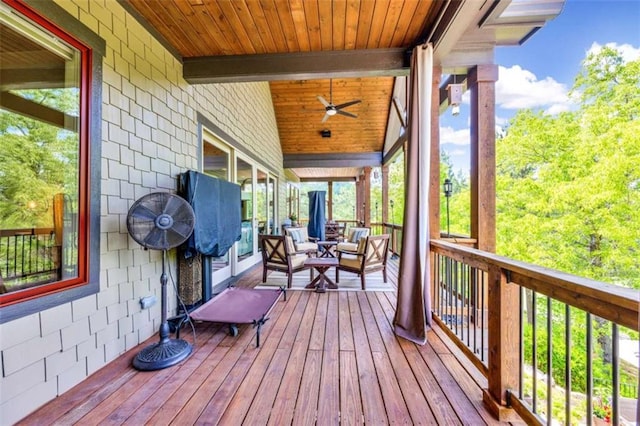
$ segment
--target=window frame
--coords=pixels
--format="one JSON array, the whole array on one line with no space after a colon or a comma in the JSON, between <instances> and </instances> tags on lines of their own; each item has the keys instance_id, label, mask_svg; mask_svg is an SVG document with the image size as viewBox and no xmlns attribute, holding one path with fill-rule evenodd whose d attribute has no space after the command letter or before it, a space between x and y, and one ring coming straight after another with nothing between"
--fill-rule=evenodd
<instances>
[{"instance_id":1,"label":"window frame","mask_svg":"<svg viewBox=\"0 0 640 426\"><path fill-rule=\"evenodd\" d=\"M14 319L99 292L99 223L100 201L101 114L102 106L101 86L102 76L101 59L105 51L105 41L58 6L50 2L39 2L35 0L2 0L3 3L23 16L27 20L60 38L80 52L80 72L79 137L78 158L79 162L78 187L78 273L76 277L10 293L0 295L0 323Z\"/></svg>"}]
</instances>

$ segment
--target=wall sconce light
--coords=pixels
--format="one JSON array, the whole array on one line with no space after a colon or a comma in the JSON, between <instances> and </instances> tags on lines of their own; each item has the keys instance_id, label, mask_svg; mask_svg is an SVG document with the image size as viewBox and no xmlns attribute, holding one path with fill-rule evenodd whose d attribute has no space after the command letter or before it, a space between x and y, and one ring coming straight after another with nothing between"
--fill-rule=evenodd
<instances>
[{"instance_id":1,"label":"wall sconce light","mask_svg":"<svg viewBox=\"0 0 640 426\"><path fill-rule=\"evenodd\" d=\"M449 203L449 199L451 196L453 191L453 187L452 182L448 177L444 182L443 188L444 190L444 194L446 198L446 202L447 224L447 237L450 237L450 226Z\"/></svg>"},{"instance_id":2,"label":"wall sconce light","mask_svg":"<svg viewBox=\"0 0 640 426\"><path fill-rule=\"evenodd\" d=\"M452 115L457 116L460 112L460 105L462 101L463 88L463 84L458 84L454 83L447 86L448 98L449 105L453 106L452 107Z\"/></svg>"}]
</instances>

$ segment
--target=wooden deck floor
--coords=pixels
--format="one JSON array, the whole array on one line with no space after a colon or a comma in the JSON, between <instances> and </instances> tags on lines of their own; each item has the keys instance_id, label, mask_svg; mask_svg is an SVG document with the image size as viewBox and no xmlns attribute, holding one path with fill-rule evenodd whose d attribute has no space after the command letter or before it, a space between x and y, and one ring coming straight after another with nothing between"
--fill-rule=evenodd
<instances>
[{"instance_id":1,"label":"wooden deck floor","mask_svg":"<svg viewBox=\"0 0 640 426\"><path fill-rule=\"evenodd\" d=\"M141 348L158 340L156 336L145 344L128 352L71 390L26 418L21 424L120 424L135 425L150 424L293 425L382 424L497 424L482 404L481 386L486 386L484 378L466 363L460 363L454 348L450 348L442 332L436 329L429 331L427 345L419 346L395 337L391 326L395 303L395 292L329 292L322 294L306 291L289 291L286 301L278 301L261 333L261 347L256 349L255 328L241 325L238 337L227 336L227 325L204 323L196 325L196 339L192 355L179 365L153 372L139 372L131 367L131 361ZM261 267L244 274L238 285L252 286L260 281ZM184 328L182 337L193 342L192 332Z\"/></svg>"}]
</instances>

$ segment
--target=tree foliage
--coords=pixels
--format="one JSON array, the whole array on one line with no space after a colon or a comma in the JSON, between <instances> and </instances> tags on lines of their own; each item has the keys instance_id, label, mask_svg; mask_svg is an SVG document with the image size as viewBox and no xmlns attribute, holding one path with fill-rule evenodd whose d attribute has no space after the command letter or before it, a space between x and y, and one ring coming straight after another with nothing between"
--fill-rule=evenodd
<instances>
[{"instance_id":1,"label":"tree foliage","mask_svg":"<svg viewBox=\"0 0 640 426\"><path fill-rule=\"evenodd\" d=\"M512 119L506 135L497 142L497 231L499 253L514 258L550 267L583 276L640 289L640 266L637 261L640 251L640 146L637 136L640 132L640 61L624 63L616 51L605 48L598 54L588 56L571 92L579 100L577 110L554 116L523 109Z\"/></svg>"},{"instance_id":2,"label":"tree foliage","mask_svg":"<svg viewBox=\"0 0 640 426\"><path fill-rule=\"evenodd\" d=\"M52 219L50 211L53 195L57 193L77 194L78 184L78 135L38 120L0 109L0 227L4 229L13 228L24 228L52 226ZM67 113L72 113L77 110L77 94L74 90L61 89L59 90L26 90L19 93L23 97L35 103L42 104Z\"/></svg>"},{"instance_id":3,"label":"tree foliage","mask_svg":"<svg viewBox=\"0 0 640 426\"><path fill-rule=\"evenodd\" d=\"M440 164L440 182L444 183L445 179L449 179L452 183L452 194L449 198L448 203L443 190L441 191L440 208L440 229L444 232L450 231L452 235L470 235L470 193L468 177L461 172L454 174L452 161L446 152L442 152Z\"/></svg>"},{"instance_id":4,"label":"tree foliage","mask_svg":"<svg viewBox=\"0 0 640 426\"><path fill-rule=\"evenodd\" d=\"M521 110L513 117L505 134L497 139L497 253L516 259L640 290L640 153L640 60L624 62L619 52L606 48L587 57L572 89L571 96L577 102L574 111L552 116L539 111ZM596 317L593 322L594 347L586 349L586 320L584 312L571 308L571 341L572 389L583 392L586 387L586 353L592 351L594 382L611 387L610 355L611 347L611 324ZM546 298L540 296L536 302L528 300L526 308L530 314L534 303L538 306L536 358L533 362L532 322L525 325L525 362L542 371L550 371L546 361L547 339L546 316L552 316L551 338L553 350L551 372L556 383L564 385L565 323L565 306L556 301L551 304L551 312L547 311ZM451 175L448 158L444 155L441 179L452 178L454 189L450 201L451 233L469 234L469 184ZM622 370L621 382L637 383L637 369ZM635 339L638 334L624 328L624 333Z\"/></svg>"}]
</instances>

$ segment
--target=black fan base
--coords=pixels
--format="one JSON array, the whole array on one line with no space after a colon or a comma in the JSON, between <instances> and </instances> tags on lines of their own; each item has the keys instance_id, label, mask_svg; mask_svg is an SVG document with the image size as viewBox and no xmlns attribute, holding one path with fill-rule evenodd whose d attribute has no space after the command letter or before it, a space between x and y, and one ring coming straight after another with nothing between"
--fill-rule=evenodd
<instances>
[{"instance_id":1,"label":"black fan base","mask_svg":"<svg viewBox=\"0 0 640 426\"><path fill-rule=\"evenodd\" d=\"M133 361L133 365L135 369L146 371L158 370L172 366L187 358L192 353L192 345L181 339L164 339L157 343L149 346L140 351Z\"/></svg>"}]
</instances>

